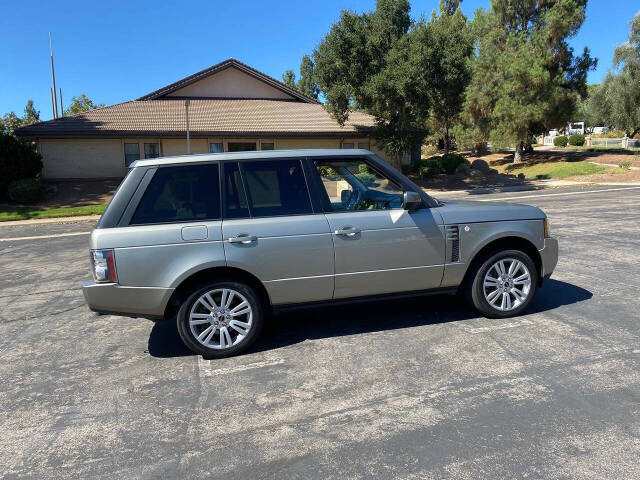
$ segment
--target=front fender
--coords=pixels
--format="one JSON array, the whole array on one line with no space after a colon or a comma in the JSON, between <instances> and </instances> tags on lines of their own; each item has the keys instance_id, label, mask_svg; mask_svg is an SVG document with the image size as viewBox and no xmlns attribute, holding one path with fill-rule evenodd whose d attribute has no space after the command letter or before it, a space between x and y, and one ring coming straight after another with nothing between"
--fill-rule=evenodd
<instances>
[{"instance_id":1,"label":"front fender","mask_svg":"<svg viewBox=\"0 0 640 480\"><path fill-rule=\"evenodd\" d=\"M460 249L459 261L454 263L445 263L442 285L444 287L459 285L463 280L469 266L479 252L488 245L501 239L513 237L527 241L534 246L536 250L544 249L544 242L543 219L537 220L523 220L492 222L472 223L458 225L459 229Z\"/></svg>"}]
</instances>

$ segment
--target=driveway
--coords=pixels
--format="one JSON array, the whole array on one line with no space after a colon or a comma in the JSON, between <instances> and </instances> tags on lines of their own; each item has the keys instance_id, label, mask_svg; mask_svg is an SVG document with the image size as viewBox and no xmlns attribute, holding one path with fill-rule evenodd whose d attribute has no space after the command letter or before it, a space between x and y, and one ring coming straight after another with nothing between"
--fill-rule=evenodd
<instances>
[{"instance_id":1,"label":"driveway","mask_svg":"<svg viewBox=\"0 0 640 480\"><path fill-rule=\"evenodd\" d=\"M189 353L177 339L174 323L93 315L84 305L80 285L88 279L87 224L0 227L0 432L0 477L9 478L222 478L227 479L470 478L640 479L640 188L604 188L477 196L480 201L503 200L540 205L549 215L552 232L560 241L561 257L554 277L540 290L526 316L494 321L479 317L455 297L443 296L296 312L277 317L249 355L208 362Z\"/></svg>"}]
</instances>

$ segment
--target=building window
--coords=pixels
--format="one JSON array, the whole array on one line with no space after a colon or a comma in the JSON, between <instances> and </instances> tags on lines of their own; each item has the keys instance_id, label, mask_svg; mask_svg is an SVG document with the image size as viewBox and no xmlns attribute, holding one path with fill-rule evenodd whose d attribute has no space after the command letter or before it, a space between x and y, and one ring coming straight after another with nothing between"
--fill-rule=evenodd
<instances>
[{"instance_id":1,"label":"building window","mask_svg":"<svg viewBox=\"0 0 640 480\"><path fill-rule=\"evenodd\" d=\"M342 143L342 148L345 149L353 149L354 147L354 143Z\"/></svg>"},{"instance_id":2,"label":"building window","mask_svg":"<svg viewBox=\"0 0 640 480\"><path fill-rule=\"evenodd\" d=\"M261 145L261 150L274 150L274 143L272 142L262 142Z\"/></svg>"},{"instance_id":3,"label":"building window","mask_svg":"<svg viewBox=\"0 0 640 480\"><path fill-rule=\"evenodd\" d=\"M223 143L210 143L209 145L210 153L220 153L224 152L224 150Z\"/></svg>"},{"instance_id":4,"label":"building window","mask_svg":"<svg viewBox=\"0 0 640 480\"><path fill-rule=\"evenodd\" d=\"M124 143L125 166L128 167L133 162L140 159L140 151L138 143Z\"/></svg>"},{"instance_id":5,"label":"building window","mask_svg":"<svg viewBox=\"0 0 640 480\"><path fill-rule=\"evenodd\" d=\"M159 144L157 143L144 143L145 158L155 158L159 157Z\"/></svg>"},{"instance_id":6,"label":"building window","mask_svg":"<svg viewBox=\"0 0 640 480\"><path fill-rule=\"evenodd\" d=\"M220 219L220 204L218 164L209 164L158 168L144 194L130 224L143 224L213 220Z\"/></svg>"},{"instance_id":7,"label":"building window","mask_svg":"<svg viewBox=\"0 0 640 480\"><path fill-rule=\"evenodd\" d=\"M358 143L358 149L370 150L370 144L367 142L362 142Z\"/></svg>"},{"instance_id":8,"label":"building window","mask_svg":"<svg viewBox=\"0 0 640 480\"><path fill-rule=\"evenodd\" d=\"M257 150L255 142L228 142L228 151L230 152L251 151L255 151Z\"/></svg>"}]
</instances>

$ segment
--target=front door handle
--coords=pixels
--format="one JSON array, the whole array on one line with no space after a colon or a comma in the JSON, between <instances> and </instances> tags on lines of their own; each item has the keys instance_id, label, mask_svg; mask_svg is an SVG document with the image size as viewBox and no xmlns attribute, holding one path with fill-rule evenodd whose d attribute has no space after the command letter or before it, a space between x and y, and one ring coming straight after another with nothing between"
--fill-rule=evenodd
<instances>
[{"instance_id":1,"label":"front door handle","mask_svg":"<svg viewBox=\"0 0 640 480\"><path fill-rule=\"evenodd\" d=\"M361 232L360 231L360 230L355 227L351 226L345 226L340 229L335 230L334 233L336 235L347 236L352 237Z\"/></svg>"},{"instance_id":2,"label":"front door handle","mask_svg":"<svg viewBox=\"0 0 640 480\"><path fill-rule=\"evenodd\" d=\"M234 243L249 244L253 242L257 241L257 237L249 234L238 234L237 236L228 238L229 243Z\"/></svg>"}]
</instances>

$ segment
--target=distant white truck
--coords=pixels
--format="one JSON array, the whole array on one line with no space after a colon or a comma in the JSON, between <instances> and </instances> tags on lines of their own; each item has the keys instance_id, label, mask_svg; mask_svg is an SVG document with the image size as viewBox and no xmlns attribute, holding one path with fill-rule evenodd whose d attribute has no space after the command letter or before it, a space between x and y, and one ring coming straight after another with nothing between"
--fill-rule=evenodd
<instances>
[{"instance_id":1,"label":"distant white truck","mask_svg":"<svg viewBox=\"0 0 640 480\"><path fill-rule=\"evenodd\" d=\"M574 135L578 134L583 135L585 134L585 122L571 122L567 124L566 133L566 135Z\"/></svg>"}]
</instances>

